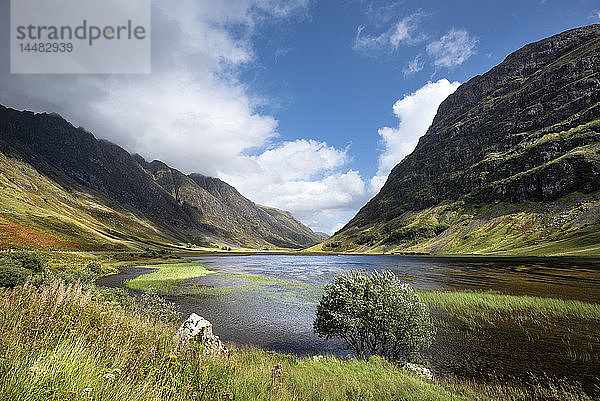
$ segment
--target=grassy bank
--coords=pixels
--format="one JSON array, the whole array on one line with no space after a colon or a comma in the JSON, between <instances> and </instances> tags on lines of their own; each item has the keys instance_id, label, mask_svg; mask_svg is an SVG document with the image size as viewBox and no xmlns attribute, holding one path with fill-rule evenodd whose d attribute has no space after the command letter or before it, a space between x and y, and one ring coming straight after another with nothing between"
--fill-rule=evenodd
<instances>
[{"instance_id":1,"label":"grassy bank","mask_svg":"<svg viewBox=\"0 0 600 401\"><path fill-rule=\"evenodd\" d=\"M582 395L559 388L552 389L532 388L528 390L498 385L478 385L448 381L427 381L414 376L378 358L373 358L368 362L330 358L315 360L275 354L255 349L232 349L230 356L205 356L198 347L177 350L172 338L178 324L161 322L139 312L131 311L106 300L96 289L76 284L69 286L58 280L49 285L37 288L27 284L12 290L0 288L0 400L283 400L481 400L504 399L587 399ZM281 364L281 375L272 369Z\"/></svg>"},{"instance_id":2,"label":"grassy bank","mask_svg":"<svg viewBox=\"0 0 600 401\"><path fill-rule=\"evenodd\" d=\"M150 269L158 269L157 271L140 276L128 282L127 285L129 288L146 290L150 289L168 292L174 290L178 284L187 279L204 276L211 273L210 271L205 268L206 263L177 263L171 264L148 265L143 267Z\"/></svg>"},{"instance_id":3,"label":"grassy bank","mask_svg":"<svg viewBox=\"0 0 600 401\"><path fill-rule=\"evenodd\" d=\"M595 304L579 301L529 296L521 296L507 295L491 292L461 291L432 291L430 292L423 292L419 294L424 302L430 307L443 310L451 314L469 321L485 320L490 321L509 318L513 320L525 319L530 320L549 319L547 318L566 319L573 318L600 321L600 304Z\"/></svg>"}]
</instances>

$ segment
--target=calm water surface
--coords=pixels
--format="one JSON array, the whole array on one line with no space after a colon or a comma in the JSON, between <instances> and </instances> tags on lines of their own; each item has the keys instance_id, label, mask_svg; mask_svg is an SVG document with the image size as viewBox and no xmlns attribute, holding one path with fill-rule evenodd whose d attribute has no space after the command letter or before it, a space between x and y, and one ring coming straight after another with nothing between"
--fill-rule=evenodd
<instances>
[{"instance_id":1,"label":"calm water surface","mask_svg":"<svg viewBox=\"0 0 600 401\"><path fill-rule=\"evenodd\" d=\"M279 352L305 355L329 353L343 356L350 353L342 344L322 340L313 334L312 324L322 287L337 275L351 270L372 271L390 270L402 280L421 290L469 289L492 290L508 294L550 297L600 303L600 260L553 258L458 258L379 256L328 256L254 255L237 256L200 257L193 260L206 262L209 269L218 273L186 281L183 286L208 286L218 289L219 296L201 299L185 296L170 297L184 314L195 312L211 321L215 332L221 339L241 344L251 344ZM525 381L532 374L581 382L589 393L598 394L600 367L599 335L600 327L579 321L548 322L547 327L516 328L509 325L473 330L441 312L433 312L439 328L428 358L434 371L442 375L450 374L466 378L485 379L491 375L500 378L521 378ZM123 280L141 274L140 269L125 269L123 274L100 280L101 285L119 285ZM267 280L258 280L238 275L259 276Z\"/></svg>"}]
</instances>

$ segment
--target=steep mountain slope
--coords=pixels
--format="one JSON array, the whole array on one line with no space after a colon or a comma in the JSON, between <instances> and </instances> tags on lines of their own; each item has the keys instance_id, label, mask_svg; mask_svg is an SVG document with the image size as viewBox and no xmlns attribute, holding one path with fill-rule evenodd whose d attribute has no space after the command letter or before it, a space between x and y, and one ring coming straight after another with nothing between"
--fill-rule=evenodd
<instances>
[{"instance_id":1,"label":"steep mountain slope","mask_svg":"<svg viewBox=\"0 0 600 401\"><path fill-rule=\"evenodd\" d=\"M233 187L219 179L205 176L198 174L191 174L190 177L194 182L220 200L232 209L237 211L244 219L251 223L254 228L265 238L270 242L274 244L280 244L291 239L295 243L302 244L313 243L324 239L324 235L314 232L294 218L290 212L256 204L243 196Z\"/></svg>"},{"instance_id":2,"label":"steep mountain slope","mask_svg":"<svg viewBox=\"0 0 600 401\"><path fill-rule=\"evenodd\" d=\"M353 219L325 244L326 249L407 251L457 253L480 252L511 252L549 254L599 252L600 180L600 24L572 30L526 46L510 55L500 65L462 85L440 105L434 121L413 152L393 169L380 193L361 209Z\"/></svg>"},{"instance_id":3,"label":"steep mountain slope","mask_svg":"<svg viewBox=\"0 0 600 401\"><path fill-rule=\"evenodd\" d=\"M85 225L91 215L81 199L90 198L96 204L123 219L121 229L110 228L110 218L96 221L103 233L110 231L123 241L112 245L101 235L84 236L68 248L76 248L85 244L94 248L127 246L131 243L182 243L238 245L252 247L301 247L314 244L322 238L284 212L276 211L286 219L276 219L264 211L264 207L252 203L231 187L227 193L209 192L190 177L158 161L148 163L139 156L133 156L118 146L95 138L90 132L74 127L58 115L21 112L0 106L0 150L3 155L0 172L7 185L2 194L3 217L10 213L13 222L37 231L41 234L65 239ZM37 218L23 217L48 213L48 198L69 199L57 207L64 213L68 203L75 205L82 214L75 229L65 223L69 213L53 215L61 223L50 229ZM18 205L8 199L9 187L18 192L24 192ZM31 203L31 199L41 198L47 201ZM22 176L24 171L30 172L29 177ZM60 247L62 242L58 241L53 246ZM42 180L48 185L38 185Z\"/></svg>"}]
</instances>

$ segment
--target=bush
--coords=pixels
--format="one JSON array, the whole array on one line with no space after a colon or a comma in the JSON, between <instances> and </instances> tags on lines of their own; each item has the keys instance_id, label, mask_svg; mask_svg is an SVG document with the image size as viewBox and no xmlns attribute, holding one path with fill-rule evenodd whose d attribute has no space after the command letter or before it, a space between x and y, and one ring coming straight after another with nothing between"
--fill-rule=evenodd
<instances>
[{"instance_id":1,"label":"bush","mask_svg":"<svg viewBox=\"0 0 600 401\"><path fill-rule=\"evenodd\" d=\"M323 295L317 307L314 330L319 336L327 338L339 337L364 360L373 354L395 362L421 362L421 352L430 346L433 337L434 329L427 307L408 284L401 284L392 272L375 273L368 275L353 272L337 276L334 282L325 286Z\"/></svg>"},{"instance_id":2,"label":"bush","mask_svg":"<svg viewBox=\"0 0 600 401\"><path fill-rule=\"evenodd\" d=\"M42 262L36 253L32 252L24 251L17 251L10 254L10 257L19 262L20 262L22 268L31 270L36 273L42 272L44 266Z\"/></svg>"},{"instance_id":3,"label":"bush","mask_svg":"<svg viewBox=\"0 0 600 401\"><path fill-rule=\"evenodd\" d=\"M36 273L43 271L43 264L39 257L34 252L22 251L16 251L14 252L7 253L0 256L0 267L17 267L30 270Z\"/></svg>"},{"instance_id":4,"label":"bush","mask_svg":"<svg viewBox=\"0 0 600 401\"><path fill-rule=\"evenodd\" d=\"M0 287L7 287L11 288L22 284L26 281L27 277L33 274L32 270L27 269L17 266L2 266L0 269Z\"/></svg>"},{"instance_id":5,"label":"bush","mask_svg":"<svg viewBox=\"0 0 600 401\"><path fill-rule=\"evenodd\" d=\"M102 268L100 263L96 261L88 261L86 264L85 269L95 276L98 277L102 275Z\"/></svg>"},{"instance_id":6,"label":"bush","mask_svg":"<svg viewBox=\"0 0 600 401\"><path fill-rule=\"evenodd\" d=\"M174 258L178 258L178 256L174 255L172 251L164 249L155 250L153 249L145 248L144 252L140 253L140 257L147 258L154 258L152 259L159 258L165 259Z\"/></svg>"}]
</instances>

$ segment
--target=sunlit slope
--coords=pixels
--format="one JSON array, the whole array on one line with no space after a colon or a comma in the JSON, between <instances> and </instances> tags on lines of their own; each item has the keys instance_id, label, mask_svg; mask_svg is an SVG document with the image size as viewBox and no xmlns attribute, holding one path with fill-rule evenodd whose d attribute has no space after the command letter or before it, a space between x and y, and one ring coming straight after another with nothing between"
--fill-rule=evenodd
<instances>
[{"instance_id":1,"label":"sunlit slope","mask_svg":"<svg viewBox=\"0 0 600 401\"><path fill-rule=\"evenodd\" d=\"M150 224L137 217L132 213L122 209L101 195L72 184L63 186L39 173L31 165L0 153L0 248L21 247L68 250L127 249L170 242L170 238L159 234Z\"/></svg>"},{"instance_id":2,"label":"sunlit slope","mask_svg":"<svg viewBox=\"0 0 600 401\"><path fill-rule=\"evenodd\" d=\"M528 45L507 57L505 61L484 75L475 77L460 87L442 103L432 124L413 152L393 169L381 191L335 236L313 250L376 252L483 253L550 255L566 254L599 255L600 173L600 24L571 31Z\"/></svg>"},{"instance_id":3,"label":"sunlit slope","mask_svg":"<svg viewBox=\"0 0 600 401\"><path fill-rule=\"evenodd\" d=\"M93 219L85 219L88 228L98 232L95 219L106 225L107 230L100 230L102 236L107 236L116 241L131 240L146 242L165 241L172 245L181 246L192 244L205 247L284 248L302 248L319 242L323 238L285 212L260 206L241 195L236 189L218 179L195 174L187 175L157 160L148 162L138 155L132 155L117 145L98 138L81 127L75 127L59 115L15 110L0 105L0 152L10 160L18 160L28 165L24 170L36 170L36 175L25 180L46 178L57 187L50 190L49 197L56 189L60 194L59 199L66 199L62 208L72 207L71 203L82 207ZM4 163L4 174L14 184L25 173L14 164ZM29 203L29 214L44 215L49 206L44 202L40 204ZM22 209L22 205L11 205L7 200L0 207L16 214ZM93 209L86 203L81 205L83 197L100 206ZM99 245L95 242L91 246L112 246L101 239ZM20 190L27 191L30 185L17 186ZM35 225L48 226L40 221L30 221ZM67 228L76 236L81 234ZM17 199L25 200L28 196L22 196ZM73 237L74 243L81 243Z\"/></svg>"}]
</instances>

